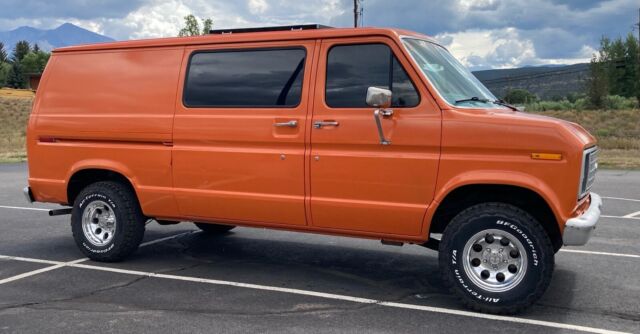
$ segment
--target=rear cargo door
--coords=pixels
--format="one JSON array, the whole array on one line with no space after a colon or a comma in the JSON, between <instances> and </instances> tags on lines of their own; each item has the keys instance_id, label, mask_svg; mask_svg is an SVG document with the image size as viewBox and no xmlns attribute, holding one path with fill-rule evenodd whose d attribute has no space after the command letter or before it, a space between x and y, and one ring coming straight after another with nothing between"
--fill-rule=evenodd
<instances>
[{"instance_id":1,"label":"rear cargo door","mask_svg":"<svg viewBox=\"0 0 640 334\"><path fill-rule=\"evenodd\" d=\"M176 110L173 145L173 175L176 198L182 215L207 220L255 221L285 225L305 225L304 187L305 130L307 126L308 94L310 88L311 66L315 41L296 41L295 44L280 42L214 45L209 47L187 47L184 58L184 71Z\"/></svg>"}]
</instances>

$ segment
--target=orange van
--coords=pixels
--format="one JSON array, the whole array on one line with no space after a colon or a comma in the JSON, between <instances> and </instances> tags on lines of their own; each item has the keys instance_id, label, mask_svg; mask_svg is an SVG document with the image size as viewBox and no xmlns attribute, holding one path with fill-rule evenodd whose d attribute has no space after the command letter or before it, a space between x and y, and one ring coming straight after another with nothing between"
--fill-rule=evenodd
<instances>
[{"instance_id":1,"label":"orange van","mask_svg":"<svg viewBox=\"0 0 640 334\"><path fill-rule=\"evenodd\" d=\"M55 49L42 78L28 126L29 184L24 193L30 201L59 203L69 207L49 212L53 215L70 213L73 236L79 248L95 261L119 261L134 252L142 240L146 220L155 219L160 225L189 221L206 233L224 233L239 225L377 239L387 244L415 244L438 250L442 277L464 304L475 310L494 313L517 313L537 301L548 287L554 266L554 254L564 245L585 245L600 216L601 198L590 190L596 172L598 151L594 137L577 124L524 113L494 97L465 67L431 37L405 30L372 28L340 29L307 24L302 26L213 31L207 36L119 42Z\"/></svg>"}]
</instances>

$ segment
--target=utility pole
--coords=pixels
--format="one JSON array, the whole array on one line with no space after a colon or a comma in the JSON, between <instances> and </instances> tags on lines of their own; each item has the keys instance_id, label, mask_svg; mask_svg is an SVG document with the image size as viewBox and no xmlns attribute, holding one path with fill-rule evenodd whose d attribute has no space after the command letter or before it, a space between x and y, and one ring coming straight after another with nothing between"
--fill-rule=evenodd
<instances>
[{"instance_id":1,"label":"utility pole","mask_svg":"<svg viewBox=\"0 0 640 334\"><path fill-rule=\"evenodd\" d=\"M359 0L354 0L354 27L356 28L358 27L360 11L359 5L360 5Z\"/></svg>"}]
</instances>

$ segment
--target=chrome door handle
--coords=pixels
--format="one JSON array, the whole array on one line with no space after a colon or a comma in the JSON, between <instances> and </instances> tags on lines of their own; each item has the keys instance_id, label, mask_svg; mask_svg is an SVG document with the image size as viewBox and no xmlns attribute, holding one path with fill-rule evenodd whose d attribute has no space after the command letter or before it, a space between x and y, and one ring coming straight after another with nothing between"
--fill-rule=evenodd
<instances>
[{"instance_id":1,"label":"chrome door handle","mask_svg":"<svg viewBox=\"0 0 640 334\"><path fill-rule=\"evenodd\" d=\"M289 127L293 128L297 127L298 123L298 121L296 120L292 120L287 122L274 123L274 126L277 127Z\"/></svg>"},{"instance_id":2,"label":"chrome door handle","mask_svg":"<svg viewBox=\"0 0 640 334\"><path fill-rule=\"evenodd\" d=\"M318 121L314 122L314 128L319 129L325 126L339 126L339 122L335 121Z\"/></svg>"}]
</instances>

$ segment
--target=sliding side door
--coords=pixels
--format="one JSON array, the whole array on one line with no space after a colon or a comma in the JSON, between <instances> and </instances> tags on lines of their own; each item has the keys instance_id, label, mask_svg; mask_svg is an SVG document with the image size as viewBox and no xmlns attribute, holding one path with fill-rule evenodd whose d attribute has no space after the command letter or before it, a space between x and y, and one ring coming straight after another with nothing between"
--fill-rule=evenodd
<instances>
[{"instance_id":1,"label":"sliding side door","mask_svg":"<svg viewBox=\"0 0 640 334\"><path fill-rule=\"evenodd\" d=\"M184 73L175 119L173 145L173 177L177 201L182 215L209 220L253 221L285 225L306 225L304 202L304 164L305 140L312 59L315 41L297 41L294 43L257 43L187 48L184 57Z\"/></svg>"}]
</instances>

